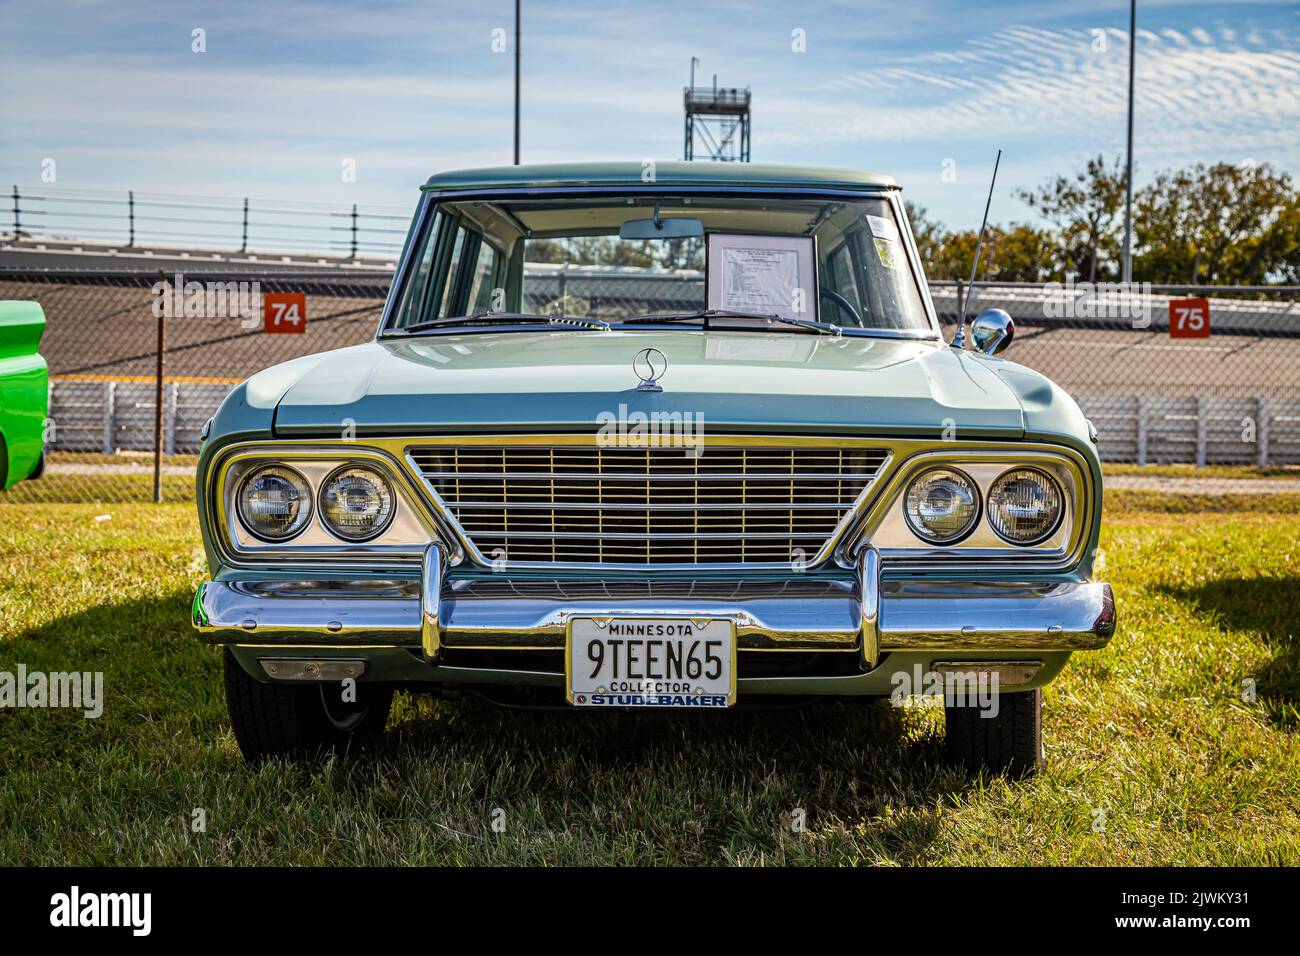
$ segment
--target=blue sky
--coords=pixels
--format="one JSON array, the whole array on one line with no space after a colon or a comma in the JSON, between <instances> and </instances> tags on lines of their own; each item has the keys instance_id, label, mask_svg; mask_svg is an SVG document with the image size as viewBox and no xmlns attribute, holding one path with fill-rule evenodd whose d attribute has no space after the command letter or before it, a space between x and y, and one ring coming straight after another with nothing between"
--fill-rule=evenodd
<instances>
[{"instance_id":1,"label":"blue sky","mask_svg":"<svg viewBox=\"0 0 1300 956\"><path fill-rule=\"evenodd\" d=\"M957 227L977 225L995 149L1006 150L992 216L997 222L1031 218L1012 192L1081 165L1088 155L1123 151L1128 3L802 2L525 2L523 161L681 158L681 94L692 54L701 58L700 78L753 89L753 160L855 167L891 172L934 215ZM434 170L511 161L512 55L492 52L492 30L512 27L513 5L507 2L176 2L151 6L126 2L0 2L0 182L39 184L43 159L55 159L58 186L412 206L417 185ZM1266 162L1300 172L1300 3L1139 2L1137 141L1138 181L1165 166L1199 161ZM206 30L206 53L191 52L192 29ZM342 182L341 163L356 161L356 182ZM794 30L805 31L806 53L791 50ZM947 160L957 172L955 183L942 178Z\"/></svg>"}]
</instances>

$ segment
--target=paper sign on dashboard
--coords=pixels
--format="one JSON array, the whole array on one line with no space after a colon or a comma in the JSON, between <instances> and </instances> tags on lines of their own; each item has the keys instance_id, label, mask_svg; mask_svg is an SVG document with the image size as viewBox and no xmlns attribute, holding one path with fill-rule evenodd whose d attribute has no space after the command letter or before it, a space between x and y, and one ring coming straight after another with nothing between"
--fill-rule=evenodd
<instances>
[{"instance_id":1,"label":"paper sign on dashboard","mask_svg":"<svg viewBox=\"0 0 1300 956\"><path fill-rule=\"evenodd\" d=\"M816 317L817 302L814 273L814 243L810 237L749 235L714 233L708 236L708 308L779 315L783 317L812 319Z\"/></svg>"}]
</instances>

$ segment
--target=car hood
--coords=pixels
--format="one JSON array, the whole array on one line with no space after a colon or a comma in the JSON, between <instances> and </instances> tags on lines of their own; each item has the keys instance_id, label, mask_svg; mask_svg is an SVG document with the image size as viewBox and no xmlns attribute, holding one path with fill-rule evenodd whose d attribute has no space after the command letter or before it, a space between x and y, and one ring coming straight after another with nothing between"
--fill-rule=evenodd
<instances>
[{"instance_id":1,"label":"car hood","mask_svg":"<svg viewBox=\"0 0 1300 956\"><path fill-rule=\"evenodd\" d=\"M713 429L930 435L991 436L1015 439L1023 434L1022 408L1014 393L982 357L930 341L767 332L662 330L490 332L382 340L299 360L274 412L276 435L336 435L352 427L359 434L412 434L444 431L586 429L619 413L694 413ZM639 391L633 360L645 348L657 348L667 359L660 392Z\"/></svg>"}]
</instances>

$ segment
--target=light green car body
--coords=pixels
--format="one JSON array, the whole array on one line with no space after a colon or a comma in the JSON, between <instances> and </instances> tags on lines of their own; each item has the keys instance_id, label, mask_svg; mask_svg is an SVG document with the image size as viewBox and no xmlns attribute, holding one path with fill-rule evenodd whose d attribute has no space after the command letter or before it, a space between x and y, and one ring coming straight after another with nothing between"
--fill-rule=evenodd
<instances>
[{"instance_id":1,"label":"light green car body","mask_svg":"<svg viewBox=\"0 0 1300 956\"><path fill-rule=\"evenodd\" d=\"M1043 375L1005 360L945 345L926 292L935 334L925 339L863 338L797 358L774 357L763 332L682 332L659 329L623 330L610 334L549 330L396 340L391 337L295 360L260 372L233 390L209 425L197 469L197 503L212 580L195 598L193 621L206 639L228 645L249 674L266 681L262 659L364 660L364 680L462 685L502 684L564 687L565 674L519 666L454 667L430 654L417 636L399 644L322 628L300 636L263 633L252 618L246 627L213 619L211 586L264 587L268 582L421 581L420 563L374 571L358 565L256 566L233 560L221 540L220 491L213 486L221 461L234 446L265 442L301 447L334 442L349 428L354 449L384 441L454 434L561 434L589 431L602 412L625 402L629 412L701 413L715 435L821 435L898 440L948 450L1049 446L1071 456L1089 487L1083 531L1068 564L1032 574L1036 587L1091 583L1101 519L1101 470L1089 424L1072 398ZM393 289L399 288L417 228L438 198L513 190L710 188L882 195L898 203L897 185L887 177L842 171L750 165L660 163L649 185L639 164L510 167L442 174L429 180ZM741 693L889 695L897 673L954 659L954 647L935 646L889 651L850 674L741 678ZM1006 644L961 645L960 659L998 661L1031 657L1042 667L1016 690L1038 688L1055 677L1074 649L1102 646L1113 632L1113 618L1097 621L1088 643L1053 645L1049 639L1009 656ZM663 392L636 391L629 360L645 347L667 354L672 366ZM944 581L994 587L1026 581L1024 569L970 566L947 570ZM445 570L449 583L493 579L493 570L465 560ZM804 578L845 581L852 572L832 562L800 571ZM581 580L591 573L561 569L544 573L546 580ZM652 572L662 579L711 577L668 570ZM645 573L618 571L605 577L643 579ZM737 571L713 572L716 581L735 580ZM885 562L884 579L901 581Z\"/></svg>"},{"instance_id":2,"label":"light green car body","mask_svg":"<svg viewBox=\"0 0 1300 956\"><path fill-rule=\"evenodd\" d=\"M0 488L7 489L38 472L42 464L48 414L49 387L47 363L38 351L46 322L42 307L34 301L1 301L0 306Z\"/></svg>"}]
</instances>

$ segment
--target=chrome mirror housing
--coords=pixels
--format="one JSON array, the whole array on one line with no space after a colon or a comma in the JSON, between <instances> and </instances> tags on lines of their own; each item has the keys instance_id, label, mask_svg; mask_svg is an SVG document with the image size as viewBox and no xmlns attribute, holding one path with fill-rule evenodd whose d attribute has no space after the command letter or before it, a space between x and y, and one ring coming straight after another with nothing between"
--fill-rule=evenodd
<instances>
[{"instance_id":1,"label":"chrome mirror housing","mask_svg":"<svg viewBox=\"0 0 1300 956\"><path fill-rule=\"evenodd\" d=\"M973 321L971 327L971 337L975 348L982 353L992 356L1003 352L1011 343L1014 337L1015 329L1014 321L1006 311L998 308L990 308L982 311Z\"/></svg>"}]
</instances>

